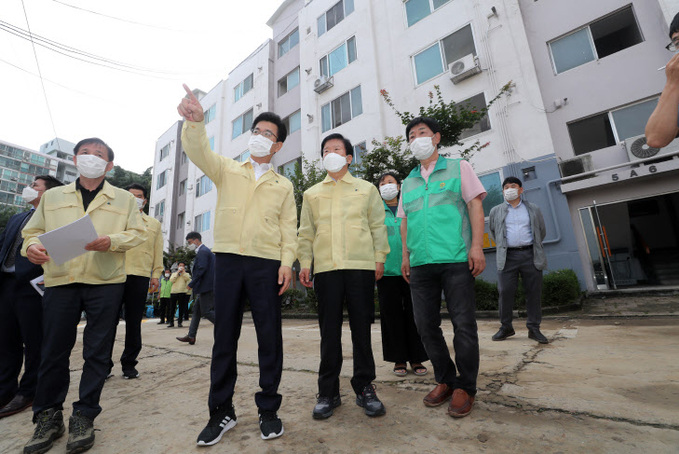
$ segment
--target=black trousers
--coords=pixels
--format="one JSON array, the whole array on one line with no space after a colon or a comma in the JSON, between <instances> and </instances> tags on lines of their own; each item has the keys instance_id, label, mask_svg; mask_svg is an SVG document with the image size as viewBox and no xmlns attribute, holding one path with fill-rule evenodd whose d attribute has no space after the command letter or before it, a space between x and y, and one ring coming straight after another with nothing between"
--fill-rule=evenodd
<instances>
[{"instance_id":1,"label":"black trousers","mask_svg":"<svg viewBox=\"0 0 679 454\"><path fill-rule=\"evenodd\" d=\"M385 276L377 281L378 295L380 307L380 319L382 335L383 355L385 361L400 364L408 362L417 364L427 360L428 358L415 324L410 288L409 284L400 276Z\"/></svg>"},{"instance_id":2,"label":"black trousers","mask_svg":"<svg viewBox=\"0 0 679 454\"><path fill-rule=\"evenodd\" d=\"M84 363L79 386L79 400L73 404L74 411L79 410L84 416L93 419L101 412L99 401L110 364L111 345L114 339L117 319L124 289L124 283L116 284L97 285L75 284L46 288L43 300L43 340L37 388L33 404L33 411L37 413L50 408L63 409L63 403L66 397L70 381L69 359L77 336L77 327L80 321L82 310L86 313L87 320L83 335L83 355Z\"/></svg>"},{"instance_id":3,"label":"black trousers","mask_svg":"<svg viewBox=\"0 0 679 454\"><path fill-rule=\"evenodd\" d=\"M169 308L171 304L170 299L171 298L159 298L159 312L160 322L164 324L167 317L168 322L170 318L169 313Z\"/></svg>"},{"instance_id":4,"label":"black trousers","mask_svg":"<svg viewBox=\"0 0 679 454\"><path fill-rule=\"evenodd\" d=\"M168 309L168 315L167 315L169 324L174 325L174 315L177 308L178 308L177 324L181 325L184 319L184 317L188 312L188 305L189 295L185 293L172 293L171 295L169 308Z\"/></svg>"},{"instance_id":5,"label":"black trousers","mask_svg":"<svg viewBox=\"0 0 679 454\"><path fill-rule=\"evenodd\" d=\"M446 383L454 389L461 388L471 395L476 395L476 385L479 367L479 351L478 332L475 313L476 307L475 302L474 279L468 267L468 262L460 263L434 264L411 267L410 282L415 321L424 346L434 368L435 378L438 383ZM450 353L441 329L441 293L443 289L448 312L454 328L453 344L455 353L455 363L451 358Z\"/></svg>"},{"instance_id":6,"label":"black trousers","mask_svg":"<svg viewBox=\"0 0 679 454\"><path fill-rule=\"evenodd\" d=\"M343 307L346 300L353 348L353 375L350 383L355 393L360 394L365 386L370 384L375 378L375 365L371 342L371 322L374 316L374 298L375 272L367 270L338 270L315 274L314 287L318 300L318 310L321 339L321 358L318 381L319 395L325 397L333 397L339 395L339 376L343 361L341 339L343 319Z\"/></svg>"},{"instance_id":7,"label":"black trousers","mask_svg":"<svg viewBox=\"0 0 679 454\"><path fill-rule=\"evenodd\" d=\"M237 376L237 345L241 330L244 306L247 298L250 305L258 343L258 355L260 375L259 382L261 390L255 394L256 405L260 410L276 411L280 408L282 397L278 392L283 366L283 352L281 322L281 297L279 296L278 273L280 262L261 258L222 253L216 253L215 269L214 342L212 353L210 394L208 403L210 410L231 405Z\"/></svg>"},{"instance_id":8,"label":"black trousers","mask_svg":"<svg viewBox=\"0 0 679 454\"><path fill-rule=\"evenodd\" d=\"M121 305L124 311L124 318L126 323L125 330L125 343L124 350L121 356L121 364L123 372L132 371L138 363L137 358L142 348L141 323L145 310L150 278L133 275L128 275L124 287L124 291ZM111 348L111 356L112 358L113 347L113 342ZM111 358L110 365L112 370L113 362ZM118 320L115 325L117 331Z\"/></svg>"},{"instance_id":9,"label":"black trousers","mask_svg":"<svg viewBox=\"0 0 679 454\"><path fill-rule=\"evenodd\" d=\"M195 295L192 310L192 315L191 322L189 327L188 336L195 338L199 327L201 317L205 318L214 324L215 320L214 311L214 291L210 291Z\"/></svg>"},{"instance_id":10,"label":"black trousers","mask_svg":"<svg viewBox=\"0 0 679 454\"><path fill-rule=\"evenodd\" d=\"M543 273L534 266L532 247L524 250L507 250L506 262L503 270L498 271L499 313L502 326L508 328L512 328L513 312L519 274L522 278L526 296L527 319L526 323L527 329L539 329L541 322L541 298Z\"/></svg>"},{"instance_id":11,"label":"black trousers","mask_svg":"<svg viewBox=\"0 0 679 454\"><path fill-rule=\"evenodd\" d=\"M16 280L14 273L1 273L0 274L0 401L13 398L17 394L31 399L35 393L40 362L40 352L42 336L42 298L29 283L22 283ZM19 382L22 365L26 366Z\"/></svg>"}]
</instances>

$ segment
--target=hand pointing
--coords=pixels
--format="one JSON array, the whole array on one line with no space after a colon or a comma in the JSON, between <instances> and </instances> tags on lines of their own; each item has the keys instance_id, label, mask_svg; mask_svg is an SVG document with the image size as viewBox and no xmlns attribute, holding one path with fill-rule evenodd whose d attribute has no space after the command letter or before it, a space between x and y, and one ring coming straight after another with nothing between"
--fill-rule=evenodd
<instances>
[{"instance_id":1,"label":"hand pointing","mask_svg":"<svg viewBox=\"0 0 679 454\"><path fill-rule=\"evenodd\" d=\"M204 119L204 111L198 100L189 87L185 84L182 84L188 96L183 98L177 108L179 114L188 121L195 122L202 122Z\"/></svg>"}]
</instances>

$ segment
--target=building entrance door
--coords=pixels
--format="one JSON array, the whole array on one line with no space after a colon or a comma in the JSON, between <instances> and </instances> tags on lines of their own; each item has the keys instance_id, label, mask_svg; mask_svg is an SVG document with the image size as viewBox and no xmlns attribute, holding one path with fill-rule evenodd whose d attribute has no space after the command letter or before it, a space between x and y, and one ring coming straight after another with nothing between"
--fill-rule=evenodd
<instances>
[{"instance_id":1,"label":"building entrance door","mask_svg":"<svg viewBox=\"0 0 679 454\"><path fill-rule=\"evenodd\" d=\"M614 289L623 287L679 285L679 192L653 197L600 205L593 201L593 205L579 210L592 264L592 271L598 289Z\"/></svg>"}]
</instances>

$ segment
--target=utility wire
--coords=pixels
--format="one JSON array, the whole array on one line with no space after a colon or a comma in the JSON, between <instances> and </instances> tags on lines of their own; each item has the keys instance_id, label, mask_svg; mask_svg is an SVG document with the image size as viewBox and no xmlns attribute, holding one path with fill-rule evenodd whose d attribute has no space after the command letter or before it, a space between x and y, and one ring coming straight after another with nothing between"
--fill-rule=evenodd
<instances>
[{"instance_id":1,"label":"utility wire","mask_svg":"<svg viewBox=\"0 0 679 454\"><path fill-rule=\"evenodd\" d=\"M57 0L53 0L54 2L68 7L100 16L119 21L136 25L152 28L166 30L175 32L192 33L196 33L186 30L182 30L159 26L152 25L134 21L113 16L108 15L73 5Z\"/></svg>"},{"instance_id":2,"label":"utility wire","mask_svg":"<svg viewBox=\"0 0 679 454\"><path fill-rule=\"evenodd\" d=\"M29 33L30 40L39 76L46 105L52 128L54 135L54 137L58 137L51 110L48 99L39 63L35 46L34 42L30 35L30 26L25 7L24 0L21 0L22 6L23 11Z\"/></svg>"}]
</instances>

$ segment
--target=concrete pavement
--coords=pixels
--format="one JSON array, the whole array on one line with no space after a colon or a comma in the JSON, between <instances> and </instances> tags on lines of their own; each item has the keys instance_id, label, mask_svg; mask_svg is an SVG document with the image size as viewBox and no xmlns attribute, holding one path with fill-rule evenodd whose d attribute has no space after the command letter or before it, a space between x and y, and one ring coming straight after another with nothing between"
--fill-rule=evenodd
<instances>
[{"instance_id":1,"label":"concrete pavement","mask_svg":"<svg viewBox=\"0 0 679 454\"><path fill-rule=\"evenodd\" d=\"M476 404L471 415L458 421L446 415L446 405L431 409L423 406L422 399L435 384L431 367L428 376L398 378L391 373L392 365L383 362L379 323L373 325L373 345L377 366L377 393L388 409L386 416L370 419L355 405L349 382L352 370L350 332L345 322L343 340L344 362L341 386L343 405L326 422L311 419L316 392L316 373L319 361L319 333L316 320L283 320L285 362L281 388L284 402L279 414L285 424L285 434L277 440L261 441L253 393L258 389L257 346L252 320L245 318L239 349L239 376L234 401L239 423L214 447L198 448L194 441L208 418L207 401L213 325L203 319L196 344L192 346L174 340L188 329L166 328L150 319L143 324L144 345L138 366L141 376L136 380L122 380L119 363L114 369L116 376L107 382L102 397L103 413L95 420L96 440L92 453L180 453L193 452L290 453L399 453L403 452L574 453L679 452L679 317L591 319L552 317L543 320L542 331L552 342L545 346L528 339L523 320L515 320L516 336L498 343L489 339L499 326L497 320L480 320L481 366ZM33 431L29 411L0 420L0 453L20 452ZM65 404L65 419L70 415L82 366L82 328L71 359L71 388ZM120 358L124 336L124 325L120 325L113 357ZM448 319L441 325L452 349L452 326ZM50 452L64 452L67 437L63 437Z\"/></svg>"}]
</instances>

